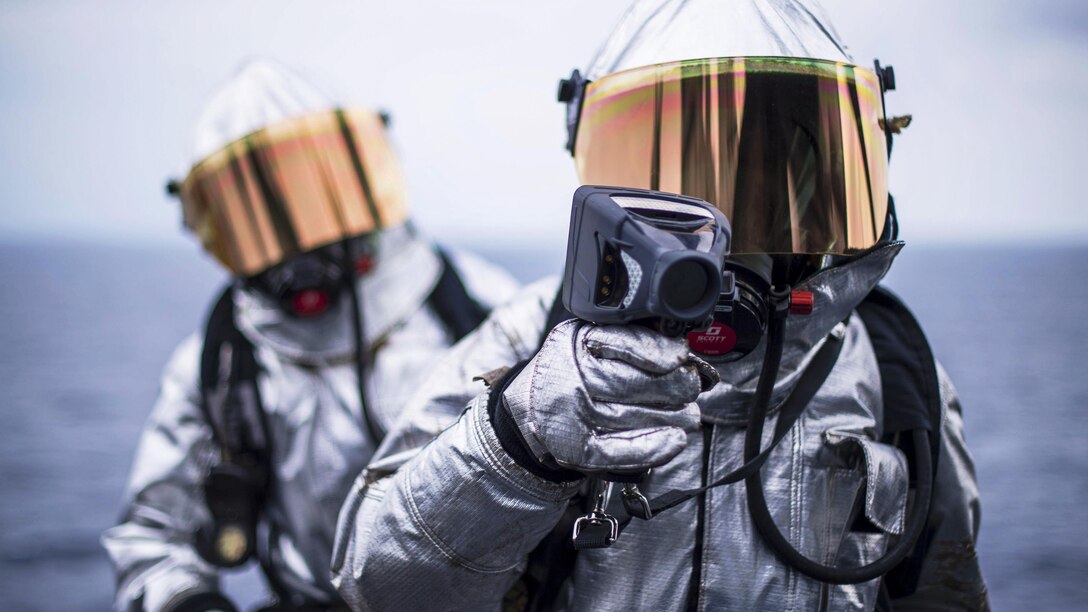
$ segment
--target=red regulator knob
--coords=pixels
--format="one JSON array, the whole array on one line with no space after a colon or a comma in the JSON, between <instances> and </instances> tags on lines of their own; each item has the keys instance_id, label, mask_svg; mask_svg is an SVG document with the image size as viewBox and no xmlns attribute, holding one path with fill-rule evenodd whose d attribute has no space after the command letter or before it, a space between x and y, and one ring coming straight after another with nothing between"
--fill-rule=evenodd
<instances>
[{"instance_id":1,"label":"red regulator knob","mask_svg":"<svg viewBox=\"0 0 1088 612\"><path fill-rule=\"evenodd\" d=\"M796 315L808 315L812 313L814 308L814 293L807 291L803 291L795 290L791 292L790 301L790 313Z\"/></svg>"}]
</instances>

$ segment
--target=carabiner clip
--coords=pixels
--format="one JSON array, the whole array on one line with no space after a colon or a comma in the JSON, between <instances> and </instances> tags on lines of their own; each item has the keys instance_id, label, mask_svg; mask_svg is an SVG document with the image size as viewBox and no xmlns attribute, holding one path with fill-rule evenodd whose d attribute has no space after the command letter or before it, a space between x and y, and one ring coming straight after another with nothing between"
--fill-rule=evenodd
<instances>
[{"instance_id":1,"label":"carabiner clip","mask_svg":"<svg viewBox=\"0 0 1088 612\"><path fill-rule=\"evenodd\" d=\"M635 483L626 483L622 492L622 499L624 507L630 516L645 520L649 520L654 516L648 500Z\"/></svg>"},{"instance_id":2,"label":"carabiner clip","mask_svg":"<svg viewBox=\"0 0 1088 612\"><path fill-rule=\"evenodd\" d=\"M583 516L577 518L573 524L572 535L572 546L578 550L610 547L619 536L619 524L616 518L606 513L605 509L612 492L612 483L595 479L591 486L597 490L595 497L593 509Z\"/></svg>"}]
</instances>

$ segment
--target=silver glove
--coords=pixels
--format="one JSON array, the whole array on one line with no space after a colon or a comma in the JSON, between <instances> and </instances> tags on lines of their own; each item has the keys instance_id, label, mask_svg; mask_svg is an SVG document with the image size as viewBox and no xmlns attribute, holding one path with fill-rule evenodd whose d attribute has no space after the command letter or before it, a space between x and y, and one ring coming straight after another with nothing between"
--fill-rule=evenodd
<instances>
[{"instance_id":1,"label":"silver glove","mask_svg":"<svg viewBox=\"0 0 1088 612\"><path fill-rule=\"evenodd\" d=\"M577 319L555 326L537 354L514 379L504 392L504 401L531 452L542 464L584 471L638 472L667 463L682 451L687 442L687 434L698 429L701 415L695 399L719 380L714 367L691 354L682 338L669 338L642 326L597 326Z\"/></svg>"}]
</instances>

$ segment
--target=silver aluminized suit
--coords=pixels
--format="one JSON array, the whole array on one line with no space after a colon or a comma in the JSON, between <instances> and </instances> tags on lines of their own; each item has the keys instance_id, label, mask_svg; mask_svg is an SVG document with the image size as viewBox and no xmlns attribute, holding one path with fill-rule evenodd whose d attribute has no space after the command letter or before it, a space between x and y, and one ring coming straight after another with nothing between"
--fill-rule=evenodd
<instances>
[{"instance_id":1,"label":"silver aluminized suit","mask_svg":"<svg viewBox=\"0 0 1088 612\"><path fill-rule=\"evenodd\" d=\"M543 281L499 311L449 353L356 484L341 513L333 567L335 584L351 607L362 610L495 610L526 567L527 555L551 531L580 485L550 482L525 470L504 451L487 416L487 395L473 376L530 358L537 350L557 285ZM816 313L788 319L782 368L773 401L783 398L829 332L844 334L844 348L829 377L762 470L771 514L793 544L814 560L855 566L880 556L892 535L902 532L907 491L905 459L899 450L879 442L883 412L878 367L864 324L850 312L884 274L901 245L893 243L840 267L823 271L799 287L816 293ZM564 607L577 610L680 610L686 608L694 565L699 564L698 608L705 610L865 610L874 608L879 581L853 586L825 586L782 564L761 540L748 513L743 483L712 488L702 502L693 499L648 521L634 520L611 548L579 552ZM934 530L915 595L896 602L896 609L984 609L988 604L974 549L979 519L978 495L972 461L965 446L960 408L954 389L942 369L943 422L938 479L929 521ZM652 472L642 489L647 496L698 487L706 469L708 483L741 465L745 422L762 359L762 349L736 363L717 366L723 382L699 397L703 430L692 434L680 456ZM877 531L845 534L847 514L864 486L864 512ZM768 444L776 415L770 414L764 441Z\"/></svg>"},{"instance_id":2,"label":"silver aluminized suit","mask_svg":"<svg viewBox=\"0 0 1088 612\"><path fill-rule=\"evenodd\" d=\"M332 601L336 596L328 576L336 516L351 483L371 457L375 446L362 425L354 364L354 346L347 299L317 320L302 321L291 318L255 294L236 290L237 325L254 345L263 373L257 381L268 417L274 470L271 501L265 509L271 528L272 571L287 588L316 603ZM141 601L143 609L158 610L183 593L217 588L217 570L202 559L194 548L193 533L208 517L199 486L208 467L219 456L200 408L199 369L203 338L198 334L183 341L165 368L159 396L144 431L134 463L123 522L105 533L103 540L118 573L117 607L124 610ZM378 265L359 282L367 345L374 356L367 384L369 406L386 431L452 338L425 301L438 280L441 265L432 245L402 227L385 231L378 238ZM454 254L454 263L471 296L491 307L512 295L517 285L505 272L469 255Z\"/></svg>"}]
</instances>

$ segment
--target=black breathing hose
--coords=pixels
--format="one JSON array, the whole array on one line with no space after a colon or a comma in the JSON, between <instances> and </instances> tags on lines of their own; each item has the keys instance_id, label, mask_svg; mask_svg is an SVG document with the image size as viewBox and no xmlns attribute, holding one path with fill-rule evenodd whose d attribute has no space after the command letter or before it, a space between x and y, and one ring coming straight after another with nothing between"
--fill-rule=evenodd
<instances>
[{"instance_id":1,"label":"black breathing hose","mask_svg":"<svg viewBox=\"0 0 1088 612\"><path fill-rule=\"evenodd\" d=\"M807 576L830 584L853 584L865 582L884 575L905 559L910 552L925 526L931 500L933 480L930 441L926 430L911 430L916 466L917 491L904 532L890 549L876 561L859 567L841 568L820 564L804 556L782 535L769 511L764 494L760 469L756 470L745 479L748 506L750 514L762 538L783 561ZM762 370L749 416L745 440L745 462L749 461L759 455L764 425L781 362L784 341L785 313L783 298L779 296L774 302L767 338L767 345Z\"/></svg>"},{"instance_id":2,"label":"black breathing hose","mask_svg":"<svg viewBox=\"0 0 1088 612\"><path fill-rule=\"evenodd\" d=\"M366 392L366 378L368 362L363 327L363 319L362 306L356 283L355 263L352 257L350 240L346 239L341 243L343 252L342 261L346 289L351 299L353 334L355 346L355 366L361 416L367 431L376 448L382 441L385 435L380 426L370 413Z\"/></svg>"}]
</instances>

